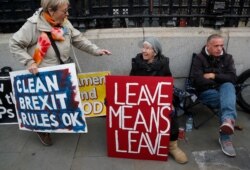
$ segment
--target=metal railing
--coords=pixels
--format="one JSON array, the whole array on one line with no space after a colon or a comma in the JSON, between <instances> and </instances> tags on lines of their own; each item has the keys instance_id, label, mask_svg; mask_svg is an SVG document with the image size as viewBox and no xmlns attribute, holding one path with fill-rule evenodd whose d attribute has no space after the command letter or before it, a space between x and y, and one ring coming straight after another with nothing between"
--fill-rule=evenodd
<instances>
[{"instance_id":1,"label":"metal railing","mask_svg":"<svg viewBox=\"0 0 250 170\"><path fill-rule=\"evenodd\" d=\"M133 27L155 27L159 26L166 27L183 27L187 26L192 27L196 27L200 26L205 27L215 27L213 28L227 27L250 26L250 0L70 0L71 5L69 18L75 27L79 29L108 28ZM0 0L0 32L9 31L13 31L21 26L29 16L31 16L35 10L39 7L40 0Z\"/></svg>"}]
</instances>

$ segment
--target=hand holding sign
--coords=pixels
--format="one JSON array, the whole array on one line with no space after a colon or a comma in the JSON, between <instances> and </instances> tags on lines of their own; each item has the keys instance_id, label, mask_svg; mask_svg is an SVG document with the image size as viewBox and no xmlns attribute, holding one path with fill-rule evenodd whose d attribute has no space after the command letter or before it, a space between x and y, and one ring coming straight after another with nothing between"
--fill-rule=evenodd
<instances>
[{"instance_id":1,"label":"hand holding sign","mask_svg":"<svg viewBox=\"0 0 250 170\"><path fill-rule=\"evenodd\" d=\"M78 86L74 64L59 65L61 66L48 67L39 69L39 76L35 76L27 71L21 71L11 72L11 79L15 98L16 102L16 109L18 117L19 123L19 128L23 130L28 130L44 132L87 132L86 124L82 106L81 104Z\"/></svg>"}]
</instances>

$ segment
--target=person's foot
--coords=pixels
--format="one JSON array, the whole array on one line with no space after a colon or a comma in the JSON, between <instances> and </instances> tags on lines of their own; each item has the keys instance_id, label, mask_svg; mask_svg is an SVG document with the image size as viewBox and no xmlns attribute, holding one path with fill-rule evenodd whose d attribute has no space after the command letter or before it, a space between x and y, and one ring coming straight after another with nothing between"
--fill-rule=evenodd
<instances>
[{"instance_id":1,"label":"person's foot","mask_svg":"<svg viewBox=\"0 0 250 170\"><path fill-rule=\"evenodd\" d=\"M170 155L172 155L176 161L177 162L181 164L184 164L188 162L188 159L185 153L178 147L177 140L175 141L170 141L169 147L169 151Z\"/></svg>"},{"instance_id":2,"label":"person's foot","mask_svg":"<svg viewBox=\"0 0 250 170\"><path fill-rule=\"evenodd\" d=\"M219 142L221 146L221 148L224 154L228 155L226 156L235 157L236 155L236 153L231 140L230 138L228 139L222 139L220 136L219 138Z\"/></svg>"},{"instance_id":3,"label":"person's foot","mask_svg":"<svg viewBox=\"0 0 250 170\"><path fill-rule=\"evenodd\" d=\"M220 132L224 134L230 135L234 133L234 121L230 119L226 119L222 124L220 127Z\"/></svg>"},{"instance_id":4,"label":"person's foot","mask_svg":"<svg viewBox=\"0 0 250 170\"><path fill-rule=\"evenodd\" d=\"M42 144L44 144L46 146L51 146L53 144L51 138L50 137L50 133L48 133L36 132Z\"/></svg>"}]
</instances>

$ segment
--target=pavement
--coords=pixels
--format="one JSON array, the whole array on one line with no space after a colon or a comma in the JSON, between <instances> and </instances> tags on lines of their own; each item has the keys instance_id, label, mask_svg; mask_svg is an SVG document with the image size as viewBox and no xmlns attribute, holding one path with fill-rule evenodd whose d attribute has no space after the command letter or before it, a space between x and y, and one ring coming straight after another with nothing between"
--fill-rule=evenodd
<instances>
[{"instance_id":1,"label":"pavement","mask_svg":"<svg viewBox=\"0 0 250 170\"><path fill-rule=\"evenodd\" d=\"M241 131L236 130L233 139L237 155L234 159L223 154L218 143L218 117L214 117L198 129L194 129L190 132L185 133L186 140L180 140L179 145L186 153L189 159L188 163L183 165L176 163L170 155L168 161L160 161L140 160L120 158L112 158L107 156L106 135L106 117L91 118L87 118L88 128L89 132L85 134L51 134L54 144L48 147L41 144L36 134L31 132L19 130L18 125L4 125L0 126L0 169L3 170L153 170L229 170L250 170L250 137L249 133L250 127L250 114L245 112L238 108L238 115L237 124L244 129ZM193 109L199 113L196 120L200 120L210 114L205 108L201 107ZM180 115L179 120L180 126L184 126L186 117L185 115Z\"/></svg>"},{"instance_id":2,"label":"pavement","mask_svg":"<svg viewBox=\"0 0 250 170\"><path fill-rule=\"evenodd\" d=\"M186 153L189 159L188 163L183 165L176 163L170 155L168 161L158 161L140 160L120 158L112 158L107 156L106 129L106 117L90 118L86 119L88 127L88 133L84 134L63 134L65 133L51 134L54 144L49 147L43 146L35 133L19 130L18 125L0 125L0 170L153 170L245 170L250 169L250 113L246 113L242 109L238 107L238 116L237 123L244 129L241 131L236 130L233 138L234 144L237 154L236 158L231 158L223 154L218 143L218 130L219 126L217 117L215 116L204 125L197 130L193 128L192 132L186 133L186 140L180 140L179 145ZM110 70L118 74L120 73L117 68L124 68L122 73L125 74L129 69L128 67L130 60L120 54L120 52L114 52L115 59L119 65L115 65L113 69L102 67L110 65L111 59L106 59L100 62L101 58L86 57L80 64L89 72L93 70L95 71L99 69L106 70ZM15 71L23 68L19 63L14 60L9 51L8 40L11 34L0 34L0 66L12 65ZM169 53L172 58L172 65L179 63L187 65L183 59L182 55ZM198 113L198 120L205 118L209 112L205 108L199 107L193 110ZM135 44L126 42L123 43L131 46L124 48L126 52L122 52L128 56L134 56L135 52L133 46ZM186 116L182 114L179 118L180 126L184 126L185 122ZM243 60L239 57L240 63L247 63L249 60L246 54L242 54L247 59ZM246 45L246 49L249 47L247 43L239 43L239 41L231 40L236 44ZM179 65L173 71L180 70L185 71L183 66ZM249 51L239 48L240 52L244 52ZM131 54L127 55L127 48L132 50L128 50ZM249 35L244 32L242 37ZM123 57L126 62L120 62ZM186 36L185 39L185 46L191 43L186 43ZM177 45L176 48L182 47L182 45ZM248 43L249 36L245 39ZM180 60L174 60L179 56ZM180 51L173 49L172 52ZM193 45L191 42L192 50L193 51ZM244 69L243 64L240 68ZM168 40L172 42L173 38ZM173 75L177 75L176 71ZM178 40L178 43L183 41ZM172 43L164 43L167 44L174 44ZM111 41L116 43L118 41ZM238 45L235 47L238 49ZM186 51L180 50L186 53ZM123 45L118 46L123 47ZM247 64L246 67L249 68Z\"/></svg>"}]
</instances>

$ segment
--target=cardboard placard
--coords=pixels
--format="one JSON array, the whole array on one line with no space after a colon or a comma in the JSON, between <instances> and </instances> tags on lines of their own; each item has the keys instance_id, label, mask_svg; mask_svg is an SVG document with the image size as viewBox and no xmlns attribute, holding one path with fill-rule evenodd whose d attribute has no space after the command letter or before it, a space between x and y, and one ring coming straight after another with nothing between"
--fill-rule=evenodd
<instances>
[{"instance_id":1,"label":"cardboard placard","mask_svg":"<svg viewBox=\"0 0 250 170\"><path fill-rule=\"evenodd\" d=\"M11 85L10 77L8 76L1 76L0 79L0 124L17 124L17 120L15 108L15 105L13 101L13 95Z\"/></svg>"},{"instance_id":2,"label":"cardboard placard","mask_svg":"<svg viewBox=\"0 0 250 170\"><path fill-rule=\"evenodd\" d=\"M84 73L78 74L78 79L80 92L80 96L82 101L83 109L86 117L93 117L106 116L106 108L105 103L106 93L106 89L105 76L110 75L110 71L102 71L104 72L100 72Z\"/></svg>"},{"instance_id":3,"label":"cardboard placard","mask_svg":"<svg viewBox=\"0 0 250 170\"><path fill-rule=\"evenodd\" d=\"M80 98L75 66L75 64L65 64L51 67L39 68L39 74L35 75L31 74L28 70L10 72L10 76L12 85L13 93L15 100L16 111L20 130L37 131L41 132L74 133L87 133L87 126Z\"/></svg>"},{"instance_id":4,"label":"cardboard placard","mask_svg":"<svg viewBox=\"0 0 250 170\"><path fill-rule=\"evenodd\" d=\"M172 110L173 78L169 77L163 77L117 76L106 76L107 108L107 138L108 156L114 157L127 158L153 160L167 160L168 156L168 149L170 134L170 114Z\"/></svg>"}]
</instances>

